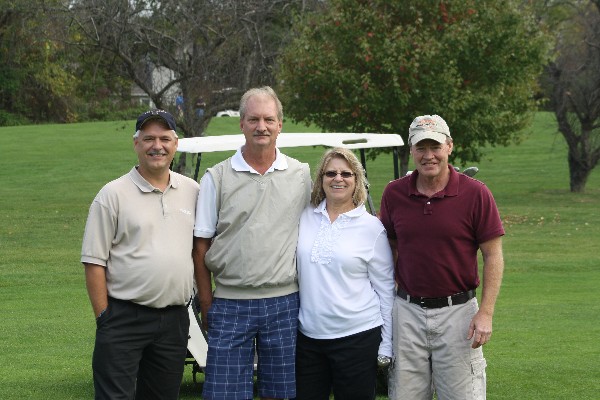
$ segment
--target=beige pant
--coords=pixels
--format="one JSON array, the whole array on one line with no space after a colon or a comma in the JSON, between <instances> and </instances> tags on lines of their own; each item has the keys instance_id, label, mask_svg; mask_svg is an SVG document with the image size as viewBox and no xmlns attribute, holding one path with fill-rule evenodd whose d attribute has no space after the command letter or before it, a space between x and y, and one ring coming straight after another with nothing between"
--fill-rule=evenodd
<instances>
[{"instance_id":1,"label":"beige pant","mask_svg":"<svg viewBox=\"0 0 600 400\"><path fill-rule=\"evenodd\" d=\"M486 377L485 370L486 364L481 348L471 349L471 340L466 340L470 322L478 310L477 298L472 299L465 304L434 309L426 309L396 296L394 303L393 316L393 342L394 360L389 372L389 398L393 400L431 400L435 391L439 400L480 400L486 398Z\"/></svg>"}]
</instances>

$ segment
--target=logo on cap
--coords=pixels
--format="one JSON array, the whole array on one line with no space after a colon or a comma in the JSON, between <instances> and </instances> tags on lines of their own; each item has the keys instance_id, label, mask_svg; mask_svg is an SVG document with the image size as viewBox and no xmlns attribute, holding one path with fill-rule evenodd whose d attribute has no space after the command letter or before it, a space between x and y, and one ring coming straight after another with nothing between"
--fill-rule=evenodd
<instances>
[{"instance_id":1,"label":"logo on cap","mask_svg":"<svg viewBox=\"0 0 600 400\"><path fill-rule=\"evenodd\" d=\"M415 124L414 128L418 128L431 130L435 130L437 127L437 122L431 118L423 118L423 119L419 121Z\"/></svg>"}]
</instances>

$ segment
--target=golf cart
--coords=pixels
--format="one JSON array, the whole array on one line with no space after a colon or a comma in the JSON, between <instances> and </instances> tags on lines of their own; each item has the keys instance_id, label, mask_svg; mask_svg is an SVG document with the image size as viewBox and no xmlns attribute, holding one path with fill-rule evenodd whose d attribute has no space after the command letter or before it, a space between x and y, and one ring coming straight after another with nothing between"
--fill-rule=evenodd
<instances>
[{"instance_id":1,"label":"golf cart","mask_svg":"<svg viewBox=\"0 0 600 400\"><path fill-rule=\"evenodd\" d=\"M395 179L399 177L399 167L398 148L404 144L402 138L398 134L348 133L282 133L277 139L277 147L281 149L296 147L314 147L319 146L319 153L323 152L322 147L340 147L360 151L360 159L366 174L366 160L365 149L374 148L392 148L394 177ZM193 178L198 181L202 154L207 153L225 151L234 151L241 147L245 141L244 134L233 134L235 135L210 136L179 139L177 151L183 153L197 154ZM188 308L190 319L190 329L188 343L188 356L186 360L186 365L192 365L193 379L196 383L196 374L199 372L203 373L205 367L208 347L206 334L201 327L199 303L196 295ZM372 214L376 213L371 196L369 193L366 206ZM367 194L370 191L367 183Z\"/></svg>"}]
</instances>

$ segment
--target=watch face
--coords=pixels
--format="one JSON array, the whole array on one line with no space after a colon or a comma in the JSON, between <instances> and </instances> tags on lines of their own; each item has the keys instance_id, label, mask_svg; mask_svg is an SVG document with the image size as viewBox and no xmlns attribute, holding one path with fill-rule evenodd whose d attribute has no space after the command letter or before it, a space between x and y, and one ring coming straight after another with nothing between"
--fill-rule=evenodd
<instances>
[{"instance_id":1,"label":"watch face","mask_svg":"<svg viewBox=\"0 0 600 400\"><path fill-rule=\"evenodd\" d=\"M377 357L377 362L379 367L388 367L391 362L391 358L386 356L381 356L381 355Z\"/></svg>"}]
</instances>

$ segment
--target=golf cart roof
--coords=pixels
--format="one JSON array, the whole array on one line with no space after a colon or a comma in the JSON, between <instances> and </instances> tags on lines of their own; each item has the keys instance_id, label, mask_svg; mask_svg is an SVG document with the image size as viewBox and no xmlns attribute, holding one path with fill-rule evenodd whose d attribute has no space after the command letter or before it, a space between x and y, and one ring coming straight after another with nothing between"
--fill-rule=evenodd
<instances>
[{"instance_id":1,"label":"golf cart roof","mask_svg":"<svg viewBox=\"0 0 600 400\"><path fill-rule=\"evenodd\" d=\"M396 134L356 133L281 133L277 139L277 148L315 146L339 147L351 149L360 149L386 147L395 147L402 146L404 143L400 135ZM244 144L245 139L243 134L232 134L234 135L211 136L184 138L179 139L177 151L189 153L201 153L236 150Z\"/></svg>"}]
</instances>

